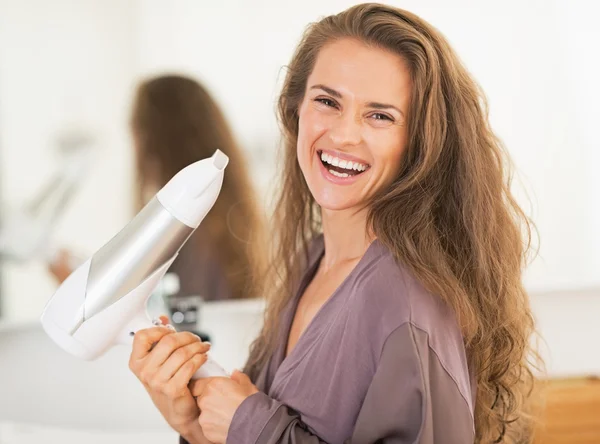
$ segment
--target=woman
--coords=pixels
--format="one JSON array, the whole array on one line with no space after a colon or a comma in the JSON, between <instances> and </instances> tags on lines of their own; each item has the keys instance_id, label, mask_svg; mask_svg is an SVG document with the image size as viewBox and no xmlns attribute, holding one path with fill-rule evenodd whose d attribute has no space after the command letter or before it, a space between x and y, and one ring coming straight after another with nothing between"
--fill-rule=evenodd
<instances>
[{"instance_id":1,"label":"woman","mask_svg":"<svg viewBox=\"0 0 600 444\"><path fill-rule=\"evenodd\" d=\"M183 247L169 271L179 277L180 287L178 296L202 296L205 300L246 298L254 295L248 289L248 282L255 268L261 268L263 252L259 239L262 226L256 199L243 156L222 113L207 91L196 81L186 77L174 75L166 75L147 80L139 85L134 102L131 120L131 127L134 143L137 178L137 210L141 209L174 175L189 164L211 156L217 147L230 157L230 161L218 200L201 225ZM70 274L69 259L64 254L62 260L52 265L51 270L61 282Z\"/></svg>"},{"instance_id":2,"label":"woman","mask_svg":"<svg viewBox=\"0 0 600 444\"><path fill-rule=\"evenodd\" d=\"M534 326L528 299L520 279L526 251L520 230L530 225L510 193L505 153L490 128L482 94L439 31L411 13L383 5L363 4L324 19L309 28L292 59L279 102L279 113L285 137L282 191L276 213L278 250L274 263L280 269L270 277L279 281L268 307L264 329L254 344L244 373L236 372L229 378L213 378L186 383L204 360L209 346L161 327L137 333L129 366L154 396L161 397L160 410L172 426L190 443L407 443L530 442L529 397L533 379L528 360L533 353L528 342Z\"/></svg>"}]
</instances>

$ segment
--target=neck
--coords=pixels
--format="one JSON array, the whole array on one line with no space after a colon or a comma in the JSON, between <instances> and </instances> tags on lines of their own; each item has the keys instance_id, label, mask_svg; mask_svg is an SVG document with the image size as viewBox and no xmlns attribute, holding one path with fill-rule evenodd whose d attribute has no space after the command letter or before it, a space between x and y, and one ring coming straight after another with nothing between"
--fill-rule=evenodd
<instances>
[{"instance_id":1,"label":"neck","mask_svg":"<svg viewBox=\"0 0 600 444\"><path fill-rule=\"evenodd\" d=\"M366 209L358 211L350 210L335 211L322 209L322 223L325 247L325 254L321 263L323 267L327 270L340 263L361 258L364 254L375 237L367 228L367 215L368 213Z\"/></svg>"}]
</instances>

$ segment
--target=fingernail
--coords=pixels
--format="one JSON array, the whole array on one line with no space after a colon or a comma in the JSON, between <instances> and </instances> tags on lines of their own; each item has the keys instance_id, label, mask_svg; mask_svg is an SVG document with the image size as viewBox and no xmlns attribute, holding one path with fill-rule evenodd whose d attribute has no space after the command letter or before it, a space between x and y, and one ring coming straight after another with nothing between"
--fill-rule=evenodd
<instances>
[{"instance_id":1,"label":"fingernail","mask_svg":"<svg viewBox=\"0 0 600 444\"><path fill-rule=\"evenodd\" d=\"M166 324L165 327L171 330L176 331L176 330L174 326L170 324Z\"/></svg>"}]
</instances>

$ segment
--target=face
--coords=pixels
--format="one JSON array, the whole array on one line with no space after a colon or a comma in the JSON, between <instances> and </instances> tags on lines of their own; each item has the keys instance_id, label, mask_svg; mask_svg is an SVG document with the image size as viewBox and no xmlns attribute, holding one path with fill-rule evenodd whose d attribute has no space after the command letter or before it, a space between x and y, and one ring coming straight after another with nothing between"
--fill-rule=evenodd
<instances>
[{"instance_id":1,"label":"face","mask_svg":"<svg viewBox=\"0 0 600 444\"><path fill-rule=\"evenodd\" d=\"M407 138L406 118L409 104L411 83L408 69L402 57L385 50L369 47L355 40L343 39L326 45L319 53L314 69L308 79L304 98L299 109L299 131L297 149L298 161L312 194L322 209L331 210L359 209L366 205L376 193L391 183L398 173Z\"/></svg>"}]
</instances>

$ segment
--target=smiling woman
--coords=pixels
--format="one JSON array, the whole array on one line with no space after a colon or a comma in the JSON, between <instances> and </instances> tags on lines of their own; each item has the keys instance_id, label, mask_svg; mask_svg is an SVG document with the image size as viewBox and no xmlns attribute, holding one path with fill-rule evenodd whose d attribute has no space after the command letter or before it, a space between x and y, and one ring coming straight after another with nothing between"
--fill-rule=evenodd
<instances>
[{"instance_id":1,"label":"smiling woman","mask_svg":"<svg viewBox=\"0 0 600 444\"><path fill-rule=\"evenodd\" d=\"M311 193L319 205L333 210L367 204L377 191L388 186L397 174L400 167L400 160L406 146L407 129L404 117L410 103L411 85L410 73L403 59L387 50L369 47L359 40L345 38L328 44L322 48L313 70L307 80L307 93L299 108L299 124L305 129L299 135L297 144L298 160Z\"/></svg>"},{"instance_id":2,"label":"smiling woman","mask_svg":"<svg viewBox=\"0 0 600 444\"><path fill-rule=\"evenodd\" d=\"M189 443L279 444L284 443L420 444L521 443L531 442L530 399L533 378L528 358L536 355L528 343L534 328L529 302L520 277L525 254L520 228L530 226L510 193L505 154L489 126L483 95L442 35L425 21L407 11L376 4L362 4L310 25L289 66L278 108L284 136L283 186L275 213L274 243L277 251L264 288L270 292L264 328L252 348L244 373L196 382L189 388L168 379L178 370L162 364L167 350L181 357L191 338L179 340L164 330L146 333L162 340L145 358L160 366L162 392L170 396L173 408L164 414Z\"/></svg>"}]
</instances>

